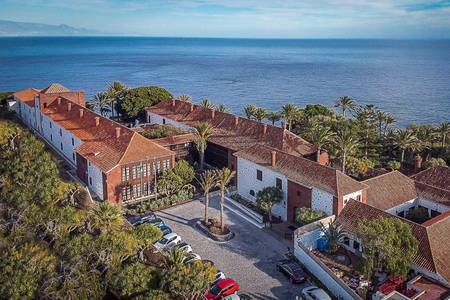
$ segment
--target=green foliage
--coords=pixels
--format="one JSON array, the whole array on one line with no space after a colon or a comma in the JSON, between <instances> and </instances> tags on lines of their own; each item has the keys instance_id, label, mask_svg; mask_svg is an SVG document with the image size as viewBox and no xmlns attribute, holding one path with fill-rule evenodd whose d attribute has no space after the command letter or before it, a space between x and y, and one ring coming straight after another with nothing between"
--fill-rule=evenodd
<instances>
[{"instance_id":1,"label":"green foliage","mask_svg":"<svg viewBox=\"0 0 450 300\"><path fill-rule=\"evenodd\" d=\"M125 119L131 119L142 118L144 115L144 108L150 106L154 105L162 101L170 99L173 97L171 93L165 89L160 87L154 86L145 86L127 90L124 97L122 102L120 102L119 106L119 110L122 114Z\"/></svg>"},{"instance_id":2,"label":"green foliage","mask_svg":"<svg viewBox=\"0 0 450 300\"><path fill-rule=\"evenodd\" d=\"M374 167L376 165L371 160L364 158L357 158L349 157L349 158L346 165L347 169L347 174L357 178L364 178L369 169Z\"/></svg>"},{"instance_id":3,"label":"green foliage","mask_svg":"<svg viewBox=\"0 0 450 300\"><path fill-rule=\"evenodd\" d=\"M210 136L214 133L214 128L211 124L207 122L202 122L204 123L197 124L195 127L196 131L195 136L196 134L195 141L194 141L200 157L200 170L203 170L204 160L204 153L207 147L207 141Z\"/></svg>"},{"instance_id":4,"label":"green foliage","mask_svg":"<svg viewBox=\"0 0 450 300\"><path fill-rule=\"evenodd\" d=\"M181 190L176 194L171 195L163 197L159 197L156 199L151 199L148 201L142 202L131 208L128 208L128 212L133 214L138 213L142 213L146 212L150 210L158 210L166 207L175 205L192 199L193 195L191 191Z\"/></svg>"},{"instance_id":5,"label":"green foliage","mask_svg":"<svg viewBox=\"0 0 450 300\"><path fill-rule=\"evenodd\" d=\"M195 177L195 172L193 167L185 160L178 160L175 164L173 168L171 169L173 173L180 177L183 180L183 184L187 184L192 183Z\"/></svg>"},{"instance_id":6,"label":"green foliage","mask_svg":"<svg viewBox=\"0 0 450 300\"><path fill-rule=\"evenodd\" d=\"M303 224L307 224L313 222L322 218L325 217L325 213L321 211L315 210L311 208L307 207L303 207L298 209L297 208L295 218L297 222L303 225Z\"/></svg>"},{"instance_id":7,"label":"green foliage","mask_svg":"<svg viewBox=\"0 0 450 300\"><path fill-rule=\"evenodd\" d=\"M423 223L429 219L431 218L428 215L428 209L424 207L415 207L415 208L408 210L405 217L407 219L419 224Z\"/></svg>"},{"instance_id":8,"label":"green foliage","mask_svg":"<svg viewBox=\"0 0 450 300\"><path fill-rule=\"evenodd\" d=\"M140 263L135 262L127 265L121 270L113 276L110 282L111 289L116 292L119 297L124 298L136 297L134 296L142 295L150 291L151 289L156 288L157 280L157 273L155 269Z\"/></svg>"},{"instance_id":9,"label":"green foliage","mask_svg":"<svg viewBox=\"0 0 450 300\"><path fill-rule=\"evenodd\" d=\"M283 195L282 191L277 187L273 186L269 186L271 187L266 187L256 193L256 202L259 207L268 213L269 217L270 221L271 219L271 213L273 206L277 203L281 202Z\"/></svg>"},{"instance_id":10,"label":"green foliage","mask_svg":"<svg viewBox=\"0 0 450 300\"><path fill-rule=\"evenodd\" d=\"M364 272L367 278L371 278L374 270L373 267L382 264L387 268L391 275L398 276L405 278L410 268L413 259L418 250L419 243L412 234L410 226L401 220L394 218L388 218L384 217L369 221L364 219L360 223L360 227L362 231L363 251L366 257L366 264L364 268Z\"/></svg>"},{"instance_id":11,"label":"green foliage","mask_svg":"<svg viewBox=\"0 0 450 300\"><path fill-rule=\"evenodd\" d=\"M423 167L426 168L428 168L437 166L441 166L446 167L447 165L445 160L441 158L431 158L427 160L423 163Z\"/></svg>"},{"instance_id":12,"label":"green foliage","mask_svg":"<svg viewBox=\"0 0 450 300\"><path fill-rule=\"evenodd\" d=\"M158 191L164 195L171 196L183 190L193 191L194 187L191 183L194 179L195 175L195 172L193 168L186 160L180 160L176 162L173 168L164 172L157 182Z\"/></svg>"},{"instance_id":13,"label":"green foliage","mask_svg":"<svg viewBox=\"0 0 450 300\"><path fill-rule=\"evenodd\" d=\"M330 117L334 116L334 113L330 109L323 105L319 104L308 104L303 110L305 117L309 118L319 116L325 116Z\"/></svg>"},{"instance_id":14,"label":"green foliage","mask_svg":"<svg viewBox=\"0 0 450 300\"><path fill-rule=\"evenodd\" d=\"M392 170L399 170L401 166L401 163L398 161L390 161L387 163L387 167Z\"/></svg>"},{"instance_id":15,"label":"green foliage","mask_svg":"<svg viewBox=\"0 0 450 300\"><path fill-rule=\"evenodd\" d=\"M256 113L257 107L251 104L247 105L246 105L243 110L244 110L244 113L248 119L252 119L255 115Z\"/></svg>"},{"instance_id":16,"label":"green foliage","mask_svg":"<svg viewBox=\"0 0 450 300\"><path fill-rule=\"evenodd\" d=\"M320 224L321 230L323 234L327 237L329 245L329 252L332 253L336 253L339 248L339 243L343 240L346 235L346 233L342 228L342 226L335 221L333 221L333 222L327 225Z\"/></svg>"},{"instance_id":17,"label":"green foliage","mask_svg":"<svg viewBox=\"0 0 450 300\"><path fill-rule=\"evenodd\" d=\"M89 223L92 230L98 230L103 233L108 233L119 230L124 224L123 213L121 208L117 205L112 204L107 202L103 202L96 205L90 210L89 215Z\"/></svg>"},{"instance_id":18,"label":"green foliage","mask_svg":"<svg viewBox=\"0 0 450 300\"><path fill-rule=\"evenodd\" d=\"M9 97L14 93L12 92L0 92L0 105L6 105L6 101L8 98Z\"/></svg>"},{"instance_id":19,"label":"green foliage","mask_svg":"<svg viewBox=\"0 0 450 300\"><path fill-rule=\"evenodd\" d=\"M172 125L164 125L156 124L151 127L140 133L147 138L151 139L162 138L172 136L179 135L187 133L186 131L180 128L176 127Z\"/></svg>"}]
</instances>

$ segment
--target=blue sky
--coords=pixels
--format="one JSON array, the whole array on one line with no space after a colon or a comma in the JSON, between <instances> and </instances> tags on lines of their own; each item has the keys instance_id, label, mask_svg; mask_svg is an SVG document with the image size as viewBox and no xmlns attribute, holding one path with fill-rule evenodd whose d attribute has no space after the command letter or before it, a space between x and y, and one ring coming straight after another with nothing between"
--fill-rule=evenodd
<instances>
[{"instance_id":1,"label":"blue sky","mask_svg":"<svg viewBox=\"0 0 450 300\"><path fill-rule=\"evenodd\" d=\"M379 0L272 0L146 0L4 0L0 0L0 19L57 24L62 23L77 27L82 27L99 30L106 33L132 35L171 36L296 38L450 38L450 0L401 0L397 1Z\"/></svg>"}]
</instances>

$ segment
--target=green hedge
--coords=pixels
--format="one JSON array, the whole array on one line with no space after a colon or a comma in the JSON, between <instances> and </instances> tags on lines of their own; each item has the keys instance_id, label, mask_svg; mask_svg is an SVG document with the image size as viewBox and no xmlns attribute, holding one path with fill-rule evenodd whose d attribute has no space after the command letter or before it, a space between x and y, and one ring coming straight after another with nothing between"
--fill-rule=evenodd
<instances>
[{"instance_id":1,"label":"green hedge","mask_svg":"<svg viewBox=\"0 0 450 300\"><path fill-rule=\"evenodd\" d=\"M127 208L128 212L134 214L138 214L143 213L150 210L156 210L181 203L193 198L193 194L191 192L183 191L178 192L180 193L169 196L155 199L153 199L140 203L133 207Z\"/></svg>"}]
</instances>

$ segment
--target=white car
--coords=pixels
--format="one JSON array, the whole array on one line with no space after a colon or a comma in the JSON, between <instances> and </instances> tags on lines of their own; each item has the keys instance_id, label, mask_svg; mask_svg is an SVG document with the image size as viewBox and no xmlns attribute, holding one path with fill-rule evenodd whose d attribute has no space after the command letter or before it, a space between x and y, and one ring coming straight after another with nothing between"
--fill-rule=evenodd
<instances>
[{"instance_id":1,"label":"white car","mask_svg":"<svg viewBox=\"0 0 450 300\"><path fill-rule=\"evenodd\" d=\"M303 299L308 300L332 300L330 296L322 289L315 286L311 286L304 288L302 291L302 295Z\"/></svg>"},{"instance_id":2,"label":"white car","mask_svg":"<svg viewBox=\"0 0 450 300\"><path fill-rule=\"evenodd\" d=\"M201 258L198 254L194 253L188 253L185 257L183 261L186 265L187 264L191 263L195 261L201 260Z\"/></svg>"},{"instance_id":3,"label":"white car","mask_svg":"<svg viewBox=\"0 0 450 300\"><path fill-rule=\"evenodd\" d=\"M213 285L218 282L218 281L226 278L225 274L222 271L218 270L217 269L217 273L216 273L214 281L210 284Z\"/></svg>"},{"instance_id":4,"label":"white car","mask_svg":"<svg viewBox=\"0 0 450 300\"><path fill-rule=\"evenodd\" d=\"M178 249L187 254L188 253L194 252L193 251L193 250L191 246L187 243L186 242L182 242L178 244L173 247L173 250Z\"/></svg>"},{"instance_id":5,"label":"white car","mask_svg":"<svg viewBox=\"0 0 450 300\"><path fill-rule=\"evenodd\" d=\"M241 298L238 294L234 293L236 294L232 294L227 296L221 299L224 300L240 300Z\"/></svg>"},{"instance_id":6,"label":"white car","mask_svg":"<svg viewBox=\"0 0 450 300\"><path fill-rule=\"evenodd\" d=\"M181 238L177 234L172 232L172 233L167 234L162 238L154 244L154 246L158 251L162 251L166 249L170 249L181 242Z\"/></svg>"}]
</instances>

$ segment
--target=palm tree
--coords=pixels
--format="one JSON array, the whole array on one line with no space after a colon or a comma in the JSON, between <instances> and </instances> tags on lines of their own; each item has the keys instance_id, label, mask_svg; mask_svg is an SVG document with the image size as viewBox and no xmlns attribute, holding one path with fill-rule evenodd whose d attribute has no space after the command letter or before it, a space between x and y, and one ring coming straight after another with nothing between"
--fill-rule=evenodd
<instances>
[{"instance_id":1,"label":"palm tree","mask_svg":"<svg viewBox=\"0 0 450 300\"><path fill-rule=\"evenodd\" d=\"M254 115L255 119L259 121L260 123L266 116L266 110L263 108L257 108Z\"/></svg>"},{"instance_id":2,"label":"palm tree","mask_svg":"<svg viewBox=\"0 0 450 300\"><path fill-rule=\"evenodd\" d=\"M281 118L281 116L279 112L268 112L266 116L266 117L270 122L271 120L273 127L275 124L275 122L279 121Z\"/></svg>"},{"instance_id":3,"label":"palm tree","mask_svg":"<svg viewBox=\"0 0 450 300\"><path fill-rule=\"evenodd\" d=\"M339 108L342 110L342 115L345 119L346 115L346 111L348 111L353 112L356 107L356 102L352 97L348 96L342 96L334 103L334 107Z\"/></svg>"},{"instance_id":4,"label":"palm tree","mask_svg":"<svg viewBox=\"0 0 450 300\"><path fill-rule=\"evenodd\" d=\"M178 96L178 100L185 102L191 102L192 100L190 96L186 94L180 94L182 95Z\"/></svg>"},{"instance_id":5,"label":"palm tree","mask_svg":"<svg viewBox=\"0 0 450 300\"><path fill-rule=\"evenodd\" d=\"M248 119L250 119L255 116L256 111L257 109L254 105L250 104L245 106L244 107L244 113Z\"/></svg>"},{"instance_id":6,"label":"palm tree","mask_svg":"<svg viewBox=\"0 0 450 300\"><path fill-rule=\"evenodd\" d=\"M217 106L216 110L220 112L228 112L230 111L228 107L224 106L226 105L222 103L220 104L218 105L220 106Z\"/></svg>"},{"instance_id":7,"label":"palm tree","mask_svg":"<svg viewBox=\"0 0 450 300\"><path fill-rule=\"evenodd\" d=\"M92 208L89 212L89 224L92 229L100 230L101 233L109 233L113 231L119 230L124 225L124 221L122 209L118 206L107 202L102 202Z\"/></svg>"},{"instance_id":8,"label":"palm tree","mask_svg":"<svg viewBox=\"0 0 450 300\"><path fill-rule=\"evenodd\" d=\"M295 104L289 103L283 106L282 106L280 114L288 124L288 130L291 131L292 127L292 122L298 117L299 117L300 110L299 109Z\"/></svg>"},{"instance_id":9,"label":"palm tree","mask_svg":"<svg viewBox=\"0 0 450 300\"><path fill-rule=\"evenodd\" d=\"M359 141L356 137L352 135L351 131L347 128L343 128L345 129L338 130L337 134L333 140L333 142L336 148L337 155L340 157L342 165L341 170L345 175L345 170L347 158L355 152L359 145Z\"/></svg>"},{"instance_id":10,"label":"palm tree","mask_svg":"<svg viewBox=\"0 0 450 300\"><path fill-rule=\"evenodd\" d=\"M221 194L220 203L220 216L221 230L223 233L224 229L224 222L223 218L224 214L223 215L224 209L224 200L225 192L227 191L227 187L230 182L235 175L235 171L231 171L231 170L225 167L219 170L218 170L216 175L217 181L217 185L220 189L220 196Z\"/></svg>"},{"instance_id":11,"label":"palm tree","mask_svg":"<svg viewBox=\"0 0 450 300\"><path fill-rule=\"evenodd\" d=\"M100 114L103 116L104 116L109 112L111 112L109 104L110 102L110 100L106 93L101 92L96 94L95 94L92 100L93 106L94 107L99 110Z\"/></svg>"},{"instance_id":12,"label":"palm tree","mask_svg":"<svg viewBox=\"0 0 450 300\"><path fill-rule=\"evenodd\" d=\"M330 128L322 125L318 123L316 123L308 130L307 134L310 141L312 143L317 147L317 162L319 162L321 151L323 146L332 140L334 136L334 134L330 129Z\"/></svg>"},{"instance_id":13,"label":"palm tree","mask_svg":"<svg viewBox=\"0 0 450 300\"><path fill-rule=\"evenodd\" d=\"M418 140L416 136L411 130L405 129L399 129L395 132L394 137L394 139L393 144L398 147L401 151L401 162L405 161L404 160L404 155L406 150L415 147L419 141Z\"/></svg>"},{"instance_id":14,"label":"palm tree","mask_svg":"<svg viewBox=\"0 0 450 300\"><path fill-rule=\"evenodd\" d=\"M438 134L440 135L442 148L445 149L447 143L447 139L450 135L450 122L446 121L443 121L439 126L437 130Z\"/></svg>"},{"instance_id":15,"label":"palm tree","mask_svg":"<svg viewBox=\"0 0 450 300\"><path fill-rule=\"evenodd\" d=\"M199 153L200 169L200 171L203 171L204 159L204 154L207 147L207 142L208 138L212 135L214 131L214 127L211 124L207 122L203 122L196 125L194 127L196 130L195 136L195 141L196 147Z\"/></svg>"},{"instance_id":16,"label":"palm tree","mask_svg":"<svg viewBox=\"0 0 450 300\"><path fill-rule=\"evenodd\" d=\"M209 194L212 188L216 187L216 172L212 170L206 170L200 177L198 180L199 185L203 191L203 192L205 199L204 223L207 224L208 222L208 216L209 198Z\"/></svg>"},{"instance_id":17,"label":"palm tree","mask_svg":"<svg viewBox=\"0 0 450 300\"><path fill-rule=\"evenodd\" d=\"M168 270L166 271L171 272L174 270L177 270L184 265L185 257L186 256L182 249L173 249L165 256L164 263L164 270Z\"/></svg>"},{"instance_id":18,"label":"palm tree","mask_svg":"<svg viewBox=\"0 0 450 300\"><path fill-rule=\"evenodd\" d=\"M395 120L391 114L383 111L377 111L375 114L375 118L378 123L378 128L380 137L385 134L387 127L395 122Z\"/></svg>"},{"instance_id":19,"label":"palm tree","mask_svg":"<svg viewBox=\"0 0 450 300\"><path fill-rule=\"evenodd\" d=\"M126 91L127 91L128 87L119 81L113 81L108 87L106 93L109 99L108 103L110 107L113 117L117 109L117 105L122 101Z\"/></svg>"},{"instance_id":20,"label":"palm tree","mask_svg":"<svg viewBox=\"0 0 450 300\"><path fill-rule=\"evenodd\" d=\"M330 253L335 253L339 248L339 242L343 242L342 241L347 235L347 234L343 229L341 225L340 225L335 221L334 221L327 226L326 226L321 223L320 224L320 228L323 234L327 237L329 244L329 249Z\"/></svg>"},{"instance_id":21,"label":"palm tree","mask_svg":"<svg viewBox=\"0 0 450 300\"><path fill-rule=\"evenodd\" d=\"M212 103L209 99L205 99L201 101L203 102L201 103L205 108L214 109L214 105Z\"/></svg>"}]
</instances>

